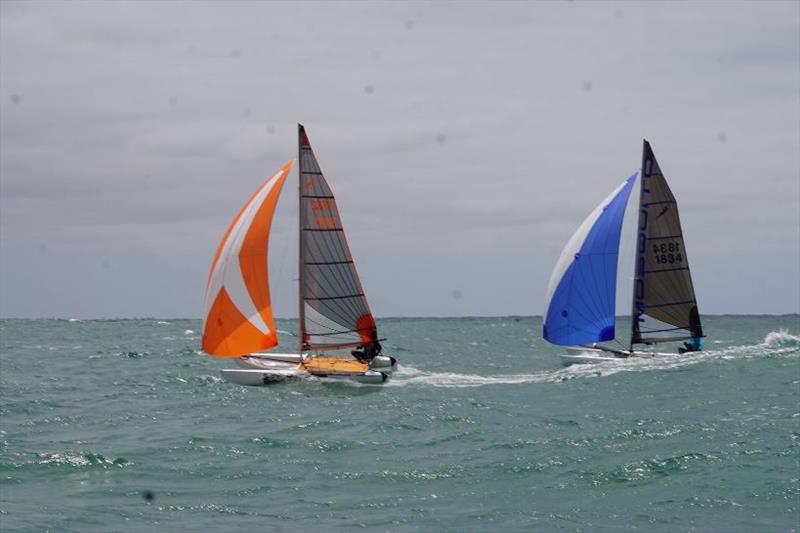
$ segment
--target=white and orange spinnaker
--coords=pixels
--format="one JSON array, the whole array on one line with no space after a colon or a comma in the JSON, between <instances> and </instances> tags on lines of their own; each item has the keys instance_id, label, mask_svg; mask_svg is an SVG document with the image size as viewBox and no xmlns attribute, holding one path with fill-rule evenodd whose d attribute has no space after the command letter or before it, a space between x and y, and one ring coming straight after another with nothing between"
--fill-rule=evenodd
<instances>
[{"instance_id":1,"label":"white and orange spinnaker","mask_svg":"<svg viewBox=\"0 0 800 533\"><path fill-rule=\"evenodd\" d=\"M276 174L264 182L248 200L231 222L217 248L211 267L205 295L202 347L207 354L222 357L237 357L276 346L277 339L270 297L267 259L270 228L281 190L294 161L290 161Z\"/></svg>"}]
</instances>

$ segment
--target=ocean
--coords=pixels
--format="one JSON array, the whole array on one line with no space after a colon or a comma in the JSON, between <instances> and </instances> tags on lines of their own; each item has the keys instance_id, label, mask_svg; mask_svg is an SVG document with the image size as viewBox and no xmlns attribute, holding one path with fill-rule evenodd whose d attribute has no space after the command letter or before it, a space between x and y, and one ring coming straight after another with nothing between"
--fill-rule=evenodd
<instances>
[{"instance_id":1,"label":"ocean","mask_svg":"<svg viewBox=\"0 0 800 533\"><path fill-rule=\"evenodd\" d=\"M306 380L245 388L222 381L218 371L234 364L199 352L200 320L162 319L100 320L1 320L0 330L0 530L10 531L358 531L693 531L738 532L797 531L800 527L800 315L778 316L705 316L706 352L685 356L563 368L557 358L560 349L542 341L540 317L379 319L385 353L398 357L401 366L385 386ZM278 320L284 349L296 348L295 321Z\"/></svg>"}]
</instances>

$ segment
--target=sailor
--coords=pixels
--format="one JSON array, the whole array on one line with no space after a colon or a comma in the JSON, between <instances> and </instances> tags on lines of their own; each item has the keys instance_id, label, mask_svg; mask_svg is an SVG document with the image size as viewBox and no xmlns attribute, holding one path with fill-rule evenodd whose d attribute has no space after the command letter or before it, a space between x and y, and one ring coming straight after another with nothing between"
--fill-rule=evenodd
<instances>
[{"instance_id":1,"label":"sailor","mask_svg":"<svg viewBox=\"0 0 800 533\"><path fill-rule=\"evenodd\" d=\"M366 363L371 363L374 358L380 354L382 347L376 337L369 342L363 344L358 347L362 351L355 350L351 351L351 355L360 361Z\"/></svg>"},{"instance_id":2,"label":"sailor","mask_svg":"<svg viewBox=\"0 0 800 533\"><path fill-rule=\"evenodd\" d=\"M703 341L702 337L691 337L688 342L684 342L684 346L679 348L678 350L680 354L691 352L702 351L703 347Z\"/></svg>"}]
</instances>

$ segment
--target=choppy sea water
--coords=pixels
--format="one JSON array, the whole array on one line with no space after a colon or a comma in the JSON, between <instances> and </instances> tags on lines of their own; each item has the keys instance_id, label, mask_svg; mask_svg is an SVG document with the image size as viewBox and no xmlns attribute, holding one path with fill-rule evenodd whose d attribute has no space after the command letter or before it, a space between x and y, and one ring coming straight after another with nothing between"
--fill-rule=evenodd
<instances>
[{"instance_id":1,"label":"choppy sea water","mask_svg":"<svg viewBox=\"0 0 800 533\"><path fill-rule=\"evenodd\" d=\"M0 528L4 531L351 531L363 528L382 531L797 531L800 518L800 316L704 316L708 351L683 357L561 368L554 348L540 339L540 318L380 319L385 352L399 357L401 367L384 387L307 380L250 388L223 383L217 371L233 364L199 353L199 320L0 320ZM278 321L285 350L295 347L294 321Z\"/></svg>"}]
</instances>

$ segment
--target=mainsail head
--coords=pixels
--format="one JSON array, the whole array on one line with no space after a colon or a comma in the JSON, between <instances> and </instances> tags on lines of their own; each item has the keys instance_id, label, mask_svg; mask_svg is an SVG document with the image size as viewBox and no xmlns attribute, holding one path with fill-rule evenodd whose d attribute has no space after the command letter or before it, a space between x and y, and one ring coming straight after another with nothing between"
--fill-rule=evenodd
<instances>
[{"instance_id":1,"label":"mainsail head","mask_svg":"<svg viewBox=\"0 0 800 533\"><path fill-rule=\"evenodd\" d=\"M677 204L648 142L644 139L643 148L639 215L637 229L635 276L633 289L632 330L631 344L653 342L703 336L702 328L683 238ZM652 325L648 325L648 318L657 321Z\"/></svg>"},{"instance_id":2,"label":"mainsail head","mask_svg":"<svg viewBox=\"0 0 800 533\"><path fill-rule=\"evenodd\" d=\"M544 338L553 344L568 345L584 344L614 339L615 333L615 296L618 254L621 228L628 199L636 177L635 173L617 187L584 221L564 248L553 272L547 291L543 332Z\"/></svg>"},{"instance_id":3,"label":"mainsail head","mask_svg":"<svg viewBox=\"0 0 800 533\"><path fill-rule=\"evenodd\" d=\"M289 162L276 174L264 182L248 200L231 222L217 248L211 267L205 295L202 343L203 350L211 355L223 357L237 357L278 345L269 291L267 258L270 227L281 189L293 163Z\"/></svg>"},{"instance_id":4,"label":"mainsail head","mask_svg":"<svg viewBox=\"0 0 800 533\"><path fill-rule=\"evenodd\" d=\"M362 287L347 243L335 198L321 170L302 125L299 125L299 148L300 284L300 333L302 350L333 349L358 346L378 339L376 326Z\"/></svg>"}]
</instances>

